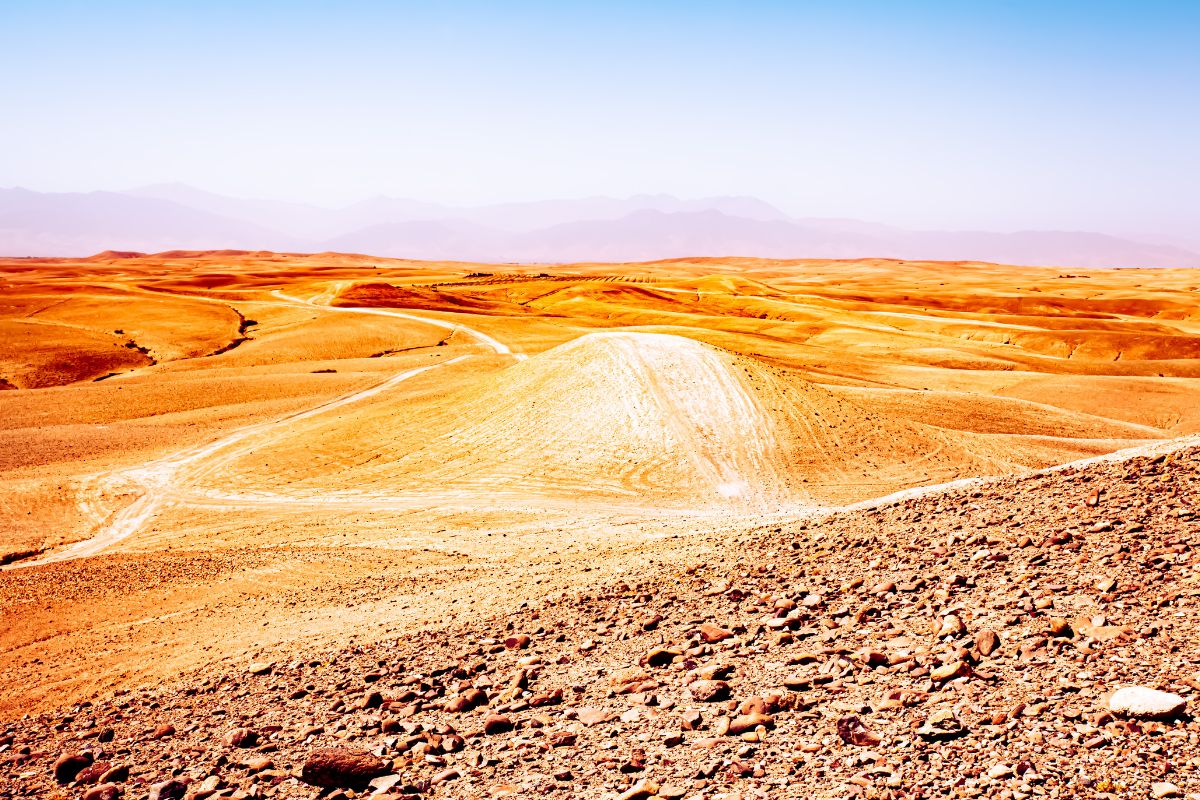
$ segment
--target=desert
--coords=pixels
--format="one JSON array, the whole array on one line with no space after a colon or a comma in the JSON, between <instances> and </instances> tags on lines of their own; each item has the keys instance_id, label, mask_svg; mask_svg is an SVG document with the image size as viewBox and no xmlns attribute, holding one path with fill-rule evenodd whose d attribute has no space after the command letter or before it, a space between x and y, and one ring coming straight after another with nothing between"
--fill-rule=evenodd
<instances>
[{"instance_id":1,"label":"desert","mask_svg":"<svg viewBox=\"0 0 1200 800\"><path fill-rule=\"evenodd\" d=\"M633 263L491 264L231 250L0 259L0 453L0 674L0 794L151 798L421 796L705 797L1176 796L1199 790L1191 705L1200 685L1193 568L1200 378L1200 281L1191 269L1066 269L960 262L709 257Z\"/></svg>"}]
</instances>

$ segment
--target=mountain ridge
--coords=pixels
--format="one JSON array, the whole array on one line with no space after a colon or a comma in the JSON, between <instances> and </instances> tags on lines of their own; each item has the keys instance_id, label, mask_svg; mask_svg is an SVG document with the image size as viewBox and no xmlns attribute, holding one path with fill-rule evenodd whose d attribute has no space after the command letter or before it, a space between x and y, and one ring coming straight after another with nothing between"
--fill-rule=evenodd
<instances>
[{"instance_id":1,"label":"mountain ridge","mask_svg":"<svg viewBox=\"0 0 1200 800\"><path fill-rule=\"evenodd\" d=\"M459 208L400 198L375 197L337 209L280 201L232 198L181 184L158 184L124 192L44 193L20 188L0 189L0 254L11 256L85 256L106 250L164 251L183 249L225 249L356 252L379 256L492 263L629 262L692 256L742 256L776 258L895 258L911 260L983 261L1040 266L1089 267L1200 267L1200 254L1168 240L1144 241L1085 231L1029 230L1009 232L971 231L916 231L847 218L791 218L770 204L752 197L713 197L685 200L668 195L637 195L623 199L599 197L508 203Z\"/></svg>"}]
</instances>

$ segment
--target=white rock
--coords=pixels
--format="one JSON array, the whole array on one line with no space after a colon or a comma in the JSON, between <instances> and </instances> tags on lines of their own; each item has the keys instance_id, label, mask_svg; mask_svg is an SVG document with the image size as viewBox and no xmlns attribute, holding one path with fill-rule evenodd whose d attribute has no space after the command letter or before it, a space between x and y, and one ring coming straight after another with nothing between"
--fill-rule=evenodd
<instances>
[{"instance_id":1,"label":"white rock","mask_svg":"<svg viewBox=\"0 0 1200 800\"><path fill-rule=\"evenodd\" d=\"M1014 774L1013 770L1008 764L998 763L990 768L987 773L988 777L994 780L1004 779L1010 777Z\"/></svg>"},{"instance_id":2,"label":"white rock","mask_svg":"<svg viewBox=\"0 0 1200 800\"><path fill-rule=\"evenodd\" d=\"M1168 717L1179 713L1186 705L1186 699L1178 695L1139 686L1132 686L1119 689L1109 698L1108 708L1115 713L1137 717Z\"/></svg>"},{"instance_id":3,"label":"white rock","mask_svg":"<svg viewBox=\"0 0 1200 800\"><path fill-rule=\"evenodd\" d=\"M1155 798L1164 798L1177 797L1181 795L1181 790L1173 784L1168 782L1156 782L1151 785L1151 795Z\"/></svg>"}]
</instances>

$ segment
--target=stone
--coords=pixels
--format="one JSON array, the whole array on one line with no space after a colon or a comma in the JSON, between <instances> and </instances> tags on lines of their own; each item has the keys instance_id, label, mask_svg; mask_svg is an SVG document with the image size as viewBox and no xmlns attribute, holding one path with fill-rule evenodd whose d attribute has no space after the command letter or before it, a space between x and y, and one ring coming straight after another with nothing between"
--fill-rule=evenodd
<instances>
[{"instance_id":1,"label":"stone","mask_svg":"<svg viewBox=\"0 0 1200 800\"><path fill-rule=\"evenodd\" d=\"M1066 619L1058 618L1050 618L1049 625L1051 635L1060 638L1069 638L1073 637L1074 633L1070 624Z\"/></svg>"},{"instance_id":2,"label":"stone","mask_svg":"<svg viewBox=\"0 0 1200 800\"><path fill-rule=\"evenodd\" d=\"M250 760L247 764L247 768L249 772L254 773L262 772L274 768L274 763L271 758L263 757Z\"/></svg>"},{"instance_id":3,"label":"stone","mask_svg":"<svg viewBox=\"0 0 1200 800\"><path fill-rule=\"evenodd\" d=\"M128 780L130 773L130 767L125 764L113 766L101 775L98 780L99 784L110 783L122 783Z\"/></svg>"},{"instance_id":4,"label":"stone","mask_svg":"<svg viewBox=\"0 0 1200 800\"><path fill-rule=\"evenodd\" d=\"M483 691L477 688L470 688L447 700L444 706L445 710L454 713L462 713L471 710L488 702L488 697Z\"/></svg>"},{"instance_id":5,"label":"stone","mask_svg":"<svg viewBox=\"0 0 1200 800\"><path fill-rule=\"evenodd\" d=\"M251 664L248 669L249 674L259 676L269 674L274 670L274 663L256 662Z\"/></svg>"},{"instance_id":6,"label":"stone","mask_svg":"<svg viewBox=\"0 0 1200 800\"><path fill-rule=\"evenodd\" d=\"M77 775L93 763L93 756L87 752L62 754L53 764L53 773L56 781L63 784L73 782Z\"/></svg>"},{"instance_id":7,"label":"stone","mask_svg":"<svg viewBox=\"0 0 1200 800\"><path fill-rule=\"evenodd\" d=\"M1150 791L1151 796L1155 798L1169 798L1181 796L1182 792L1176 785L1168 782L1156 782L1151 784Z\"/></svg>"},{"instance_id":8,"label":"stone","mask_svg":"<svg viewBox=\"0 0 1200 800\"><path fill-rule=\"evenodd\" d=\"M1130 686L1119 689L1111 695L1108 701L1108 709L1114 713L1132 717L1149 718L1167 718L1179 714L1186 706L1186 699L1178 695L1140 686Z\"/></svg>"},{"instance_id":9,"label":"stone","mask_svg":"<svg viewBox=\"0 0 1200 800\"><path fill-rule=\"evenodd\" d=\"M485 719L483 731L485 735L493 735L503 733L512 730L513 726L511 719L504 715L498 714L491 714Z\"/></svg>"},{"instance_id":10,"label":"stone","mask_svg":"<svg viewBox=\"0 0 1200 800\"><path fill-rule=\"evenodd\" d=\"M933 669L930 674L931 679L938 681L948 681L969 674L969 666L964 662L958 660L954 660Z\"/></svg>"},{"instance_id":11,"label":"stone","mask_svg":"<svg viewBox=\"0 0 1200 800\"><path fill-rule=\"evenodd\" d=\"M726 681L714 680L698 680L688 685L688 692L696 700L702 702L714 702L729 698L730 688Z\"/></svg>"},{"instance_id":12,"label":"stone","mask_svg":"<svg viewBox=\"0 0 1200 800\"><path fill-rule=\"evenodd\" d=\"M91 785L107 781L101 781L102 776L108 773L112 767L112 763L105 761L97 761L79 772L74 779L77 784L84 785Z\"/></svg>"},{"instance_id":13,"label":"stone","mask_svg":"<svg viewBox=\"0 0 1200 800\"><path fill-rule=\"evenodd\" d=\"M642 663L654 667L660 667L668 665L673 662L675 658L681 655L681 651L673 648L656 647L649 651L642 659Z\"/></svg>"},{"instance_id":14,"label":"stone","mask_svg":"<svg viewBox=\"0 0 1200 800\"><path fill-rule=\"evenodd\" d=\"M963 735L965 731L952 712L947 710L940 710L930 713L923 725L916 730L918 736L928 741L944 741Z\"/></svg>"},{"instance_id":15,"label":"stone","mask_svg":"<svg viewBox=\"0 0 1200 800\"><path fill-rule=\"evenodd\" d=\"M658 784L647 780L637 782L629 789L618 796L617 800L645 800L656 795L659 788Z\"/></svg>"},{"instance_id":16,"label":"stone","mask_svg":"<svg viewBox=\"0 0 1200 800\"><path fill-rule=\"evenodd\" d=\"M942 619L936 634L938 638L949 636L957 636L962 635L965 631L965 627L961 619L956 615L950 615Z\"/></svg>"},{"instance_id":17,"label":"stone","mask_svg":"<svg viewBox=\"0 0 1200 800\"><path fill-rule=\"evenodd\" d=\"M461 772L456 768L449 768L440 772L431 779L432 784L437 785L451 781L461 777Z\"/></svg>"},{"instance_id":18,"label":"stone","mask_svg":"<svg viewBox=\"0 0 1200 800\"><path fill-rule=\"evenodd\" d=\"M83 794L83 800L116 800L121 796L122 792L119 786L114 783L104 783L93 787Z\"/></svg>"},{"instance_id":19,"label":"stone","mask_svg":"<svg viewBox=\"0 0 1200 800\"><path fill-rule=\"evenodd\" d=\"M732 632L715 625L708 623L704 623L699 626L698 630L702 639L707 643L718 643L734 636Z\"/></svg>"},{"instance_id":20,"label":"stone","mask_svg":"<svg viewBox=\"0 0 1200 800\"><path fill-rule=\"evenodd\" d=\"M637 684L650 679L650 674L640 667L635 666L617 669L610 676L610 684L614 687L621 687Z\"/></svg>"},{"instance_id":21,"label":"stone","mask_svg":"<svg viewBox=\"0 0 1200 800\"><path fill-rule=\"evenodd\" d=\"M727 731L728 735L739 735L753 730L761 725L767 728L773 728L774 724L774 719L769 715L758 713L750 713L752 714L740 715L735 717L729 722L729 726Z\"/></svg>"},{"instance_id":22,"label":"stone","mask_svg":"<svg viewBox=\"0 0 1200 800\"><path fill-rule=\"evenodd\" d=\"M976 647L981 656L989 656L999 648L1001 642L999 636L994 631L988 630L982 630L976 637L975 641Z\"/></svg>"},{"instance_id":23,"label":"stone","mask_svg":"<svg viewBox=\"0 0 1200 800\"><path fill-rule=\"evenodd\" d=\"M338 788L351 789L364 787L373 779L387 774L390 769L389 765L381 759L364 750L332 747L313 750L305 762L301 772L301 780L307 784L324 788Z\"/></svg>"},{"instance_id":24,"label":"stone","mask_svg":"<svg viewBox=\"0 0 1200 800\"><path fill-rule=\"evenodd\" d=\"M878 735L868 729L859 717L851 715L840 718L837 723L837 733L844 743L862 747L872 747L881 744L882 740Z\"/></svg>"},{"instance_id":25,"label":"stone","mask_svg":"<svg viewBox=\"0 0 1200 800\"><path fill-rule=\"evenodd\" d=\"M1006 764L1000 763L992 766L987 773L987 777L993 780L1007 779L1013 776L1014 772L1013 768Z\"/></svg>"},{"instance_id":26,"label":"stone","mask_svg":"<svg viewBox=\"0 0 1200 800\"><path fill-rule=\"evenodd\" d=\"M232 747L243 748L253 748L258 742L258 734L249 728L241 727L232 730L227 733L225 739L225 743Z\"/></svg>"},{"instance_id":27,"label":"stone","mask_svg":"<svg viewBox=\"0 0 1200 800\"><path fill-rule=\"evenodd\" d=\"M616 719L616 715L610 710L591 707L582 707L576 710L576 718L583 724L589 726L593 726Z\"/></svg>"},{"instance_id":28,"label":"stone","mask_svg":"<svg viewBox=\"0 0 1200 800\"><path fill-rule=\"evenodd\" d=\"M188 787L186 783L178 780L167 780L153 785L150 790L149 795L149 800L182 800L186 794Z\"/></svg>"}]
</instances>

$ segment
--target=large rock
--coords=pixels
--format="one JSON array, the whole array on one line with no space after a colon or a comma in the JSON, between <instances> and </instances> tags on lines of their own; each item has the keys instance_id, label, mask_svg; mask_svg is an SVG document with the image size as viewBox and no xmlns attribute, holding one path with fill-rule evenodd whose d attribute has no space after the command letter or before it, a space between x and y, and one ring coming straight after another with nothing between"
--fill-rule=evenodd
<instances>
[{"instance_id":1,"label":"large rock","mask_svg":"<svg viewBox=\"0 0 1200 800\"><path fill-rule=\"evenodd\" d=\"M1108 702L1108 707L1112 712L1127 716L1149 718L1159 718L1175 716L1183 710L1186 705L1186 699L1178 695L1139 686L1132 686L1122 688L1113 693Z\"/></svg>"},{"instance_id":2,"label":"large rock","mask_svg":"<svg viewBox=\"0 0 1200 800\"><path fill-rule=\"evenodd\" d=\"M60 783L68 783L75 780L77 775L93 763L93 756L87 752L64 754L54 762L54 778Z\"/></svg>"},{"instance_id":3,"label":"large rock","mask_svg":"<svg viewBox=\"0 0 1200 800\"><path fill-rule=\"evenodd\" d=\"M300 779L311 785L326 788L359 788L364 787L373 779L389 772L389 765L367 751L347 748L322 748L313 751L303 766Z\"/></svg>"}]
</instances>

